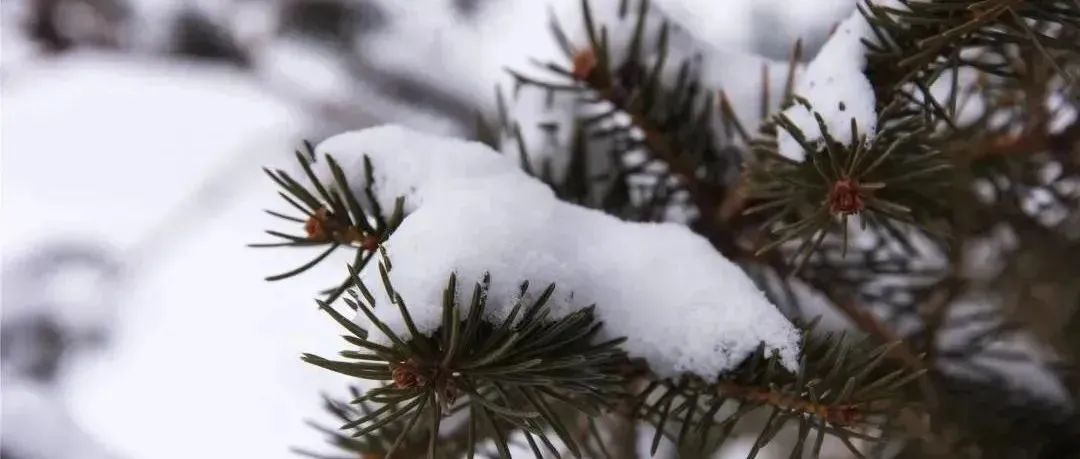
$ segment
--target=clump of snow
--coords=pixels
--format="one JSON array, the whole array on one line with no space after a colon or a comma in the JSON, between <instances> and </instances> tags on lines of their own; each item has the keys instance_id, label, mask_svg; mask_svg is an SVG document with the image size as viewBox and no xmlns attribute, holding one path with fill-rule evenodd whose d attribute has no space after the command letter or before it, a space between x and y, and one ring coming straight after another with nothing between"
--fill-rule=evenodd
<instances>
[{"instance_id":1,"label":"clump of snow","mask_svg":"<svg viewBox=\"0 0 1080 459\"><path fill-rule=\"evenodd\" d=\"M850 121L855 120L859 133L871 137L876 130L875 98L873 88L863 72L866 61L864 44L860 40L873 36L870 27L859 11L855 11L839 25L834 33L807 67L804 74L800 76L794 92L808 101L811 109L822 117L830 136L841 142L853 142ZM781 113L798 127L809 142L821 140L823 135L813 113L803 105L797 104ZM778 138L780 155L796 161L803 161L806 155L802 147L790 133L781 129Z\"/></svg>"},{"instance_id":2,"label":"clump of snow","mask_svg":"<svg viewBox=\"0 0 1080 459\"><path fill-rule=\"evenodd\" d=\"M391 279L421 331L431 332L440 325L442 296L449 273L456 273L461 285L470 286L490 271L489 312L495 319L508 314L522 281L530 281L534 295L551 282L558 286L550 306L557 317L594 303L607 335L628 337L625 348L632 356L645 358L658 374L670 377L689 371L708 379L734 367L761 344L778 352L787 368L797 365L798 333L739 267L716 252L707 241L680 224L626 223L606 214L559 201L548 187L523 173L511 160L478 143L436 137L390 125L334 136L318 146L318 152L335 154L347 170L358 176L363 155L367 154L376 169L376 192L384 204L403 194L411 212L385 245L393 266ZM372 263L360 275L377 295L376 314L396 332L408 337L402 318L381 286L379 272ZM353 186L362 187L359 176Z\"/></svg>"},{"instance_id":3,"label":"clump of snow","mask_svg":"<svg viewBox=\"0 0 1080 459\"><path fill-rule=\"evenodd\" d=\"M374 180L373 189L382 209L391 209L398 197L406 197L404 211L410 213L425 205L425 199L434 197L437 193L434 189L447 180L469 177L489 177L520 172L514 162L492 155L490 150L474 142L450 141L442 137L428 134L395 125L376 129L368 129L337 135L319 144L317 148L318 153L333 155L346 171L359 175L364 170L363 155L369 156L373 164ZM362 176L349 179L354 193L359 196L364 196ZM325 178L328 182L331 178L328 172Z\"/></svg>"}]
</instances>

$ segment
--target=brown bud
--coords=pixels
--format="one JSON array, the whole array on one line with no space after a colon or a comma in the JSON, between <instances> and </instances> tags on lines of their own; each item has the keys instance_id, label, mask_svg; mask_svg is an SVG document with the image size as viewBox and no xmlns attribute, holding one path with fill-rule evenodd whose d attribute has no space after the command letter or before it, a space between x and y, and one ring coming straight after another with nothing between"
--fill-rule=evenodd
<instances>
[{"instance_id":1,"label":"brown bud","mask_svg":"<svg viewBox=\"0 0 1080 459\"><path fill-rule=\"evenodd\" d=\"M596 56L592 48L586 48L576 52L572 58L572 74L575 79L581 81L586 81L596 68L597 62Z\"/></svg>"},{"instance_id":2,"label":"brown bud","mask_svg":"<svg viewBox=\"0 0 1080 459\"><path fill-rule=\"evenodd\" d=\"M407 389L415 387L424 383L424 379L420 372L420 368L411 360L398 363L391 363L391 375L396 387L400 389Z\"/></svg>"},{"instance_id":3,"label":"brown bud","mask_svg":"<svg viewBox=\"0 0 1080 459\"><path fill-rule=\"evenodd\" d=\"M361 241L361 246L364 250L373 251L377 250L379 246L380 241L378 236L369 234L364 236Z\"/></svg>"},{"instance_id":4,"label":"brown bud","mask_svg":"<svg viewBox=\"0 0 1080 459\"><path fill-rule=\"evenodd\" d=\"M848 178L844 178L835 182L832 186L827 199L829 210L833 215L851 215L860 212L864 207L864 203L860 191L860 186L855 180Z\"/></svg>"},{"instance_id":5,"label":"brown bud","mask_svg":"<svg viewBox=\"0 0 1080 459\"><path fill-rule=\"evenodd\" d=\"M862 420L863 418L861 410L856 405L845 405L843 406L831 408L827 414L826 420L827 419L834 423L842 425L852 425Z\"/></svg>"},{"instance_id":6,"label":"brown bud","mask_svg":"<svg viewBox=\"0 0 1080 459\"><path fill-rule=\"evenodd\" d=\"M309 240L316 241L324 241L328 239L328 235L325 226L328 213L326 208L319 208L305 223L304 228Z\"/></svg>"}]
</instances>

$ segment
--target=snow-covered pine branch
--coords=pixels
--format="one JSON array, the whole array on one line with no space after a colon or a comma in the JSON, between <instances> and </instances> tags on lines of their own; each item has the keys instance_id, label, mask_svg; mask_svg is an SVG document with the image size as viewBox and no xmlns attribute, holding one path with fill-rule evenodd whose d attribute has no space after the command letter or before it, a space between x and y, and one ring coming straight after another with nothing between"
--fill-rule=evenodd
<instances>
[{"instance_id":1,"label":"snow-covered pine branch","mask_svg":"<svg viewBox=\"0 0 1080 459\"><path fill-rule=\"evenodd\" d=\"M514 162L479 143L438 137L394 126L386 126L334 136L317 146L317 153L334 155L346 170L357 170L366 155L375 167L375 193L384 206L404 195L408 215L384 246L394 266L390 275L395 290L404 299L420 330L431 333L439 324L446 276L452 272L466 286L491 273L490 305L511 305L520 283L527 280L534 285L557 284L557 297L551 303L556 316L566 315L582 304L595 304L606 335L628 338L624 346L630 356L644 358L654 372L668 377L690 372L710 381L735 366L760 346L778 352L784 365L794 371L798 357L797 332L736 264L714 251L708 242L682 225L625 222L603 213L559 201L548 187L522 172ZM384 290L377 289L377 317L398 332L405 332L405 324ZM372 263L360 275L367 285L381 286L378 269ZM506 307L487 311L497 320L506 316ZM353 187L363 187L362 177L352 180Z\"/></svg>"}]
</instances>

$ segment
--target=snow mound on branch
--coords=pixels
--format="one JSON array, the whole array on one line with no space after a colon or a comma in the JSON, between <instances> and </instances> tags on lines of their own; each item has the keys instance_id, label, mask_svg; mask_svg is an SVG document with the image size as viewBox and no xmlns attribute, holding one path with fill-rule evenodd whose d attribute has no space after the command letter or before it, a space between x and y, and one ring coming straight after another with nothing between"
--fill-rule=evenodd
<instances>
[{"instance_id":1,"label":"snow mound on branch","mask_svg":"<svg viewBox=\"0 0 1080 459\"><path fill-rule=\"evenodd\" d=\"M645 358L656 373L671 377L689 371L709 380L734 367L760 345L779 352L785 367L796 367L799 334L737 265L724 258L705 240L682 225L623 222L606 214L559 201L548 187L526 175L511 160L478 143L435 137L391 125L334 136L319 145L318 152L332 154L355 176L357 192L362 185L362 155L370 157L376 172L375 191L383 205L404 194L410 213L386 245L393 268L390 277L422 333L432 332L440 325L442 296L450 272L457 273L460 297L466 295L487 271L491 273L488 307L492 319L506 317L516 298L521 281L529 280L533 297L551 283L557 283L550 305L557 317L594 303L607 336L626 336L625 348L632 356ZM372 263L360 275L377 296L376 315L397 333L409 336L402 319L383 289L377 267Z\"/></svg>"},{"instance_id":2,"label":"snow mound on branch","mask_svg":"<svg viewBox=\"0 0 1080 459\"><path fill-rule=\"evenodd\" d=\"M861 40L873 36L870 27L860 12L856 10L838 26L836 30L808 66L796 84L795 93L808 101L813 111L821 115L830 136L840 142L849 143L859 141L852 138L851 120L855 120L859 133L871 138L876 131L875 97L873 88L863 71L866 63L864 46ZM783 112L802 132L808 141L813 142L822 139L823 135L812 112L800 104L796 104ZM780 155L796 161L802 161L806 158L803 149L790 133L781 128L778 137Z\"/></svg>"}]
</instances>

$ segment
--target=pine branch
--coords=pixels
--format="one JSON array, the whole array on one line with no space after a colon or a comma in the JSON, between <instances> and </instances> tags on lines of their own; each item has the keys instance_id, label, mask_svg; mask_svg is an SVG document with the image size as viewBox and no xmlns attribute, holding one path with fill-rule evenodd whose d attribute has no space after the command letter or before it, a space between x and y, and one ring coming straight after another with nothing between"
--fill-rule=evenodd
<instances>
[{"instance_id":1,"label":"pine branch","mask_svg":"<svg viewBox=\"0 0 1080 459\"><path fill-rule=\"evenodd\" d=\"M713 184L704 183L699 177L699 165L692 161L690 156L683 152L683 146L657 124L645 111L641 104L634 104L635 100L629 100L611 76L612 70L600 71L593 69L583 81L602 99L609 103L618 110L629 115L631 124L642 133L645 146L654 157L668 167L670 173L677 177L700 209L711 213L717 209L716 201L723 193L723 188ZM587 49L582 53L594 53ZM623 65L634 65L631 61Z\"/></svg>"},{"instance_id":2,"label":"pine branch","mask_svg":"<svg viewBox=\"0 0 1080 459\"><path fill-rule=\"evenodd\" d=\"M588 203L597 177L588 167L585 138L612 139L618 153L646 152L646 162L615 165L614 185L599 205L609 210L632 208L645 220L670 204L670 194L686 193L696 214L693 227L729 258L771 268L781 278L797 277L819 292L880 346L846 342L843 337L812 338L807 331L799 373L791 374L779 367L776 357L759 352L734 371L711 383L689 375L667 380L648 373L649 387L635 397L630 415L658 425L652 444L654 453L662 437L704 449L722 444L745 414L758 410L770 413L750 452L753 457L787 424L799 425L792 457L818 453L825 433L837 437L858 456L853 439L875 440L901 413L898 404L909 397L919 399L937 422L949 419L955 397L938 398L951 381L932 371L940 359L974 358L957 350L937 351L954 302L972 287L962 275L963 245L976 230L955 208L968 200L976 169L1051 150L1066 158L1080 134L1075 124L1051 134L1044 115L1027 121L1020 135L1006 129L979 138L963 136L986 125L958 126L955 75L951 100L934 100L928 88L947 71L968 67L1000 76L1001 88L1025 80L1024 70L960 53L969 46L988 47L990 56L1013 57L1013 47L1033 52L1068 82L1072 68L1064 53L1076 47L1040 24L1059 21L1066 30L1076 25L1076 10L1057 2L939 0L904 2L908 11L862 5L880 41L870 44L870 77L878 94L879 132L870 138L833 139L819 116L823 141L808 142L793 122L776 117L751 144L757 156L740 182L721 179L739 156L720 151L709 120L715 105L693 76L692 66L685 62L674 82L662 80L659 70L665 65L667 27L662 28L653 60L641 55L647 2L639 2L630 54L613 58L605 27L593 23L587 1L583 3L588 44L575 50L555 28L572 62L539 64L558 81L512 73L519 84L577 95L584 103L606 108L600 115L576 121L571 167L564 184L554 184L559 197ZM379 431L402 425L384 453L398 445L397 454L435 454L441 418L452 411L469 409L468 444L475 448L477 435L492 440L503 457L509 454L510 433L520 433L538 458L546 451L559 455L558 441L573 456L607 454L592 420L626 402L621 388L642 374L628 369L615 341L596 346L588 341L597 327L588 311L550 322L542 312L544 295L515 323L518 307L503 321L481 321L485 285L477 286L470 309L457 306L451 276L441 327L429 334L418 333L401 298L392 295L411 334L398 337L376 318L371 304L354 293L349 305L366 316L391 342L381 344L325 304L324 309L353 335L346 339L361 350L345 351L341 362L306 356L304 360L335 371L388 384L356 397L360 403L377 402L376 411L349 418L346 425L366 441ZM914 296L903 312L920 318L922 329L905 337L869 311L875 300L867 290L879 275L916 276L910 265L841 264L830 252L839 246L840 260L847 255L848 218L857 215L869 229L914 252L904 233L921 224L925 234L950 235L953 240L936 240L948 254L948 268L928 273L929 282L904 287ZM318 232L288 242L355 245L361 236L336 223L332 196L319 208L308 202L323 190L296 192L290 178L276 175ZM774 137L780 128L802 142L808 157L802 164L779 157ZM652 198L631 200L627 177L638 174L656 177ZM548 167L532 168L519 127L513 126L526 172L553 183ZM1008 324L989 327L968 352L1007 330ZM725 124L731 132L752 140L737 120ZM720 115L733 119L731 105L721 94ZM552 345L560 350L553 368L547 353ZM910 382L919 384L919 397L907 393ZM363 293L367 288L354 279L348 282ZM629 122L614 123L616 114L625 114ZM648 165L663 165L661 173L650 172ZM982 212L981 204L972 203L970 213Z\"/></svg>"},{"instance_id":3,"label":"pine branch","mask_svg":"<svg viewBox=\"0 0 1080 459\"><path fill-rule=\"evenodd\" d=\"M664 172L655 175L657 184L654 195L671 195L677 191L687 192L696 208L714 218L728 189L722 181L716 180L731 163L730 153L722 150L711 125L715 104L712 93L702 87L696 76L696 64L690 60L682 61L674 81L666 81L662 74L668 63L668 24L662 24L655 40L658 44L649 56L642 45L647 41L645 23L650 13L649 0L641 0L631 18L634 26L630 49L622 56L614 56L606 39L606 25L594 23L587 1L582 1L588 44L572 45L570 66L553 62L538 64L558 80L552 81L533 77L514 71L510 72L520 86L530 86L551 92L568 92L577 94L582 101L603 108L600 115L583 120L584 127L590 130L590 137L611 139L621 152L644 151L648 154L646 162L632 166L620 166L619 176L647 175L646 164L663 164ZM629 120L625 123L615 120L617 114L623 114ZM553 24L557 36L565 36L558 24ZM596 128L606 122L614 127Z\"/></svg>"},{"instance_id":4,"label":"pine branch","mask_svg":"<svg viewBox=\"0 0 1080 459\"><path fill-rule=\"evenodd\" d=\"M1074 123L1059 133L1035 132L1030 132L1017 136L1000 137L988 140L970 148L979 157L1010 156L1029 154L1045 151L1068 151L1080 138L1080 123ZM1070 158L1075 162L1075 158Z\"/></svg>"},{"instance_id":5,"label":"pine branch","mask_svg":"<svg viewBox=\"0 0 1080 459\"><path fill-rule=\"evenodd\" d=\"M684 62L673 88L668 93L658 76L667 56L667 28L662 26L651 70L644 72L648 78L639 78L647 64L640 56L640 47L631 45L631 52L620 61L613 62L604 35L604 26L593 23L587 1L583 1L585 27L590 43L572 55L572 66L568 70L555 63L545 64L545 68L553 71L564 80L554 83L512 72L519 83L552 91L575 92L590 100L604 101L616 109L612 111L628 114L633 128L639 131L651 160L664 164L669 172L677 178L679 188L688 192L697 216L694 229L710 240L722 253L734 259L766 264L785 276L798 273L790 263L770 252L743 243L741 229L751 225L769 226L768 222L738 213L746 205L754 215L754 204L769 205L759 199L754 203L753 179L733 186L705 181L701 177L722 175L721 171L707 171L714 163L702 160L711 154L686 152L676 139L705 135L697 131L711 132L711 126L661 122L655 117L665 110L654 105L664 100L678 101L670 110L694 112L696 99L680 97L696 84L690 76L690 65ZM863 142L852 142L860 148L835 154L840 142L831 140L814 149L818 157L828 161L846 161L843 168L838 164L793 166L778 160L775 143L764 147L770 152L762 181L771 186L802 182L801 178L786 182L776 179L777 167L789 169L793 176L818 180L822 169L850 171L853 166L875 169L879 175L887 170L902 175L914 169L933 171L920 181L905 181L902 188L914 190L925 196L938 195L938 188L924 186L938 182L945 170L933 152L893 154L899 146L919 147L914 139L900 136L917 118L915 113L901 110L898 103L888 113L882 125L896 124L891 131L894 137L862 150ZM899 338L845 293L830 286L814 285L830 297L851 320L882 343L894 342ZM800 207L806 202L820 210L834 200L827 194L843 177L833 177L808 194L804 185L765 191L777 199L805 199L791 202L786 208ZM831 221L827 212L811 211L814 225L805 225L780 243L797 236L812 242L798 251L809 255L814 247L813 238L823 236ZM879 195L872 202L880 207L883 217L908 219L902 213L907 209L933 206L895 204ZM889 354L918 370L924 367L915 353L900 345ZM877 176L861 188L857 199L880 186ZM642 23L648 10L647 1L639 2L637 25ZM631 40L634 44L644 42L643 27L637 26ZM726 119L736 121L725 97L721 97L719 107L728 109ZM792 100L793 76L789 75L787 98ZM710 101L701 108L709 112L715 107ZM773 211L786 216L791 211L778 211L774 206ZM797 48L792 57L794 62L800 55ZM912 163L912 158L920 159L922 165ZM775 132L775 128L765 127L764 132ZM683 133L680 129L688 129L692 134Z\"/></svg>"},{"instance_id":6,"label":"pine branch","mask_svg":"<svg viewBox=\"0 0 1080 459\"><path fill-rule=\"evenodd\" d=\"M305 141L301 150L295 152L297 160L310 184L307 188L283 170L263 170L281 189L279 196L295 210L300 212L298 216L267 210L268 214L294 225L302 222L304 234L296 235L267 230L267 234L279 238L280 242L248 244L250 247L263 248L293 247L304 248L318 247L321 251L316 257L294 269L267 277L268 281L283 280L303 273L326 259L339 249L351 249L355 252L352 264L360 268L367 264L404 218L402 197L396 201L392 214L386 216L373 196L374 177L371 162L365 160L366 183L363 198L354 194L342 169L330 155L325 156L333 181L327 184L317 176L313 167L317 160L313 146ZM351 284L347 277L344 282L323 292L326 302L334 302Z\"/></svg>"},{"instance_id":7,"label":"pine branch","mask_svg":"<svg viewBox=\"0 0 1080 459\"><path fill-rule=\"evenodd\" d=\"M1034 31L1027 23L1053 23L1074 30L1080 23L1080 8L1070 1L994 0L953 0L919 1L903 1L904 9L895 9L868 3L859 6L879 39L876 43L869 43L868 74L877 93L879 103L886 104L893 99L892 93L908 83L917 81L925 88L930 86L943 69L968 65L987 70L998 70L995 63L1002 61L986 56L977 62L961 59L958 51L971 46L983 46L995 55L1004 55L1009 46L1018 47L1021 53L1030 52L1040 53L1054 59L1046 49L1077 51L1080 46L1056 40L1053 36ZM1061 71L1063 78L1072 79L1071 75Z\"/></svg>"},{"instance_id":8,"label":"pine branch","mask_svg":"<svg viewBox=\"0 0 1080 459\"><path fill-rule=\"evenodd\" d=\"M878 437L870 433L881 425L879 418L893 416L900 407L895 402L903 398L898 394L906 384L919 378L923 371L912 371L903 367L893 370L886 363L886 356L897 343L870 348L865 341L851 343L843 335L812 338L813 323L804 330L803 353L797 374L789 373L778 365L776 356L768 357L760 351L729 375L711 383L686 376L678 381L656 380L638 395L640 415L658 426L652 445L654 452L661 435L666 435L683 447L696 446L700 451L721 446L737 423L747 415L758 410L771 412L751 453L751 458L788 422L798 423L800 436L791 453L792 457L801 457L808 446L807 437L816 432L827 433L850 445L851 438L875 441ZM719 418L718 413L731 413Z\"/></svg>"},{"instance_id":9,"label":"pine branch","mask_svg":"<svg viewBox=\"0 0 1080 459\"><path fill-rule=\"evenodd\" d=\"M345 339L357 349L342 352L343 362L306 354L304 361L348 376L387 383L355 398L354 403L374 402L380 407L367 415L351 418L341 428L353 430L353 437L367 438L396 423L407 422L384 454L399 457L411 434L419 433L426 438L428 458L440 453L437 436L443 417L468 408L470 423L482 420L504 458L508 452L507 432L520 430L531 442L534 436L554 451L553 435L578 458L584 445L571 435L570 421L580 415L595 416L612 406L622 396L619 373L627 357L618 347L622 339L597 342L594 338L600 328L590 307L557 319L550 319L547 302L556 287L547 287L532 304L524 304L529 284L522 284L518 302L506 318L492 323L486 316L487 280L475 285L468 308L458 303L456 276L450 275L444 297L442 326L427 335L416 328L404 300L392 289L388 275L383 275L383 288L389 293L409 330L407 337L397 334L375 315L368 291L355 270L352 279L359 292L351 289L347 304L364 315L383 339L378 341L324 302L321 308L350 333ZM427 417L433 419L425 425L415 421ZM387 274L384 260L379 268Z\"/></svg>"}]
</instances>

